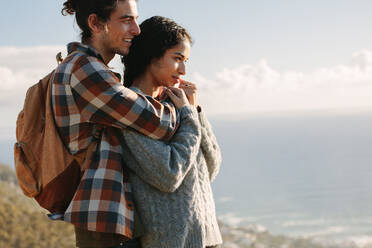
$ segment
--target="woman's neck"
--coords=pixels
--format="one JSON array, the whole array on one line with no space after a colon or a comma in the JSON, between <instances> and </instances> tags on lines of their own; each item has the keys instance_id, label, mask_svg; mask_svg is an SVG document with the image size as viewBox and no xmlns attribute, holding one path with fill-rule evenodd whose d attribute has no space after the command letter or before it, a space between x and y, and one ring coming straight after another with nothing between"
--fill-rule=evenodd
<instances>
[{"instance_id":1,"label":"woman's neck","mask_svg":"<svg viewBox=\"0 0 372 248\"><path fill-rule=\"evenodd\" d=\"M157 97L159 93L160 87L160 86L154 83L154 80L145 73L143 76L141 76L134 80L132 86L133 86L139 89L145 94L153 97Z\"/></svg>"}]
</instances>

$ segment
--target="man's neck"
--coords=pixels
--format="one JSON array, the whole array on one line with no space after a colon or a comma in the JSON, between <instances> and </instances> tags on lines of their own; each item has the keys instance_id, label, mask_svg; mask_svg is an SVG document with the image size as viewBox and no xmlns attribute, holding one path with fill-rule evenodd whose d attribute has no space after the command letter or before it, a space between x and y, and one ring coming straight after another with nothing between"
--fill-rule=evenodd
<instances>
[{"instance_id":1,"label":"man's neck","mask_svg":"<svg viewBox=\"0 0 372 248\"><path fill-rule=\"evenodd\" d=\"M86 42L86 44L92 47L100 54L106 65L112 60L115 55L115 54L106 50L103 45L93 40L89 40L91 41Z\"/></svg>"}]
</instances>

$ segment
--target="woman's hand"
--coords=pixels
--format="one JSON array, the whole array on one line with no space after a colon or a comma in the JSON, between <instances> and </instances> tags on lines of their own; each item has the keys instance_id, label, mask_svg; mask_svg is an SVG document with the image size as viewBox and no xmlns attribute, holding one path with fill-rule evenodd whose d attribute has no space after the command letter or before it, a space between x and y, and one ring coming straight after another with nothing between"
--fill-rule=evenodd
<instances>
[{"instance_id":1,"label":"woman's hand","mask_svg":"<svg viewBox=\"0 0 372 248\"><path fill-rule=\"evenodd\" d=\"M167 94L175 105L177 109L181 109L182 107L190 104L183 89L178 88L174 87L169 87L165 89L165 94Z\"/></svg>"},{"instance_id":2,"label":"woman's hand","mask_svg":"<svg viewBox=\"0 0 372 248\"><path fill-rule=\"evenodd\" d=\"M179 81L181 81L179 87L179 88L183 89L187 97L190 104L196 107L197 105L198 107L197 96L197 88L195 84L187 81L181 80Z\"/></svg>"}]
</instances>

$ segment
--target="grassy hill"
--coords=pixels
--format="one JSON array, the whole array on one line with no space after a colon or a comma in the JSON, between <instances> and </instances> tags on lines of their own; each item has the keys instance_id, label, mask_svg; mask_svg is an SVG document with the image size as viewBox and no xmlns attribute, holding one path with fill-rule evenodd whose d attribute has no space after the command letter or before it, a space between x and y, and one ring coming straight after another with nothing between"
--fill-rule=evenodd
<instances>
[{"instance_id":1,"label":"grassy hill","mask_svg":"<svg viewBox=\"0 0 372 248\"><path fill-rule=\"evenodd\" d=\"M0 163L0 182L9 182L7 183L17 184L17 181L16 176L13 170L8 166L2 165Z\"/></svg>"},{"instance_id":2,"label":"grassy hill","mask_svg":"<svg viewBox=\"0 0 372 248\"><path fill-rule=\"evenodd\" d=\"M39 207L35 201L23 195L16 182L16 178L14 172L8 166L0 165L0 240L0 247L19 248L69 248L74 247L75 241L73 229L71 225L58 221L50 221L43 210Z\"/></svg>"}]
</instances>

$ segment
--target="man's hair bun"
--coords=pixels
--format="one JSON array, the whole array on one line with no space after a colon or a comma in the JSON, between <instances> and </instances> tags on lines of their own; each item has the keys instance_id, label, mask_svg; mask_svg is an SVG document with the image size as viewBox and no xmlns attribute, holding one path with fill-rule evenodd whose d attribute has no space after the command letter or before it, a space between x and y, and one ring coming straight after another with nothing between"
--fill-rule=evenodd
<instances>
[{"instance_id":1,"label":"man's hair bun","mask_svg":"<svg viewBox=\"0 0 372 248\"><path fill-rule=\"evenodd\" d=\"M62 15L66 16L69 15L75 15L76 22L81 30L81 37L83 43L87 43L90 38L91 38L92 34L91 30L88 24L88 19L91 14L95 14L100 22L106 22L109 20L112 13L116 8L119 1L126 1L124 0L64 0L63 7L61 11Z\"/></svg>"},{"instance_id":2,"label":"man's hair bun","mask_svg":"<svg viewBox=\"0 0 372 248\"><path fill-rule=\"evenodd\" d=\"M79 0L68 0L62 5L64 6L61 12L62 12L62 15L72 15L76 12L78 3Z\"/></svg>"}]
</instances>

